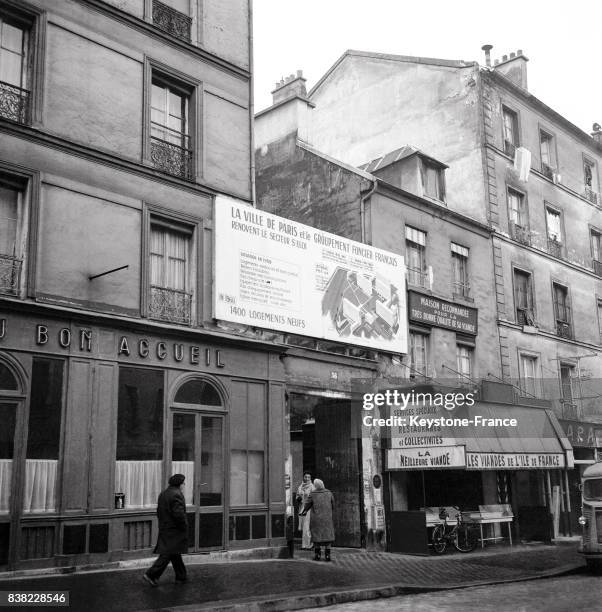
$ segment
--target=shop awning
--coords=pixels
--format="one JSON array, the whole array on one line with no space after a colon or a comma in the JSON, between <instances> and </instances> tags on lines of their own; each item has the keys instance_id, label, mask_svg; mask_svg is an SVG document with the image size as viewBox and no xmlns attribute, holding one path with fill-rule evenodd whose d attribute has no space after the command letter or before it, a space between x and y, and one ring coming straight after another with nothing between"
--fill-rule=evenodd
<instances>
[{"instance_id":1,"label":"shop awning","mask_svg":"<svg viewBox=\"0 0 602 612\"><path fill-rule=\"evenodd\" d=\"M483 470L559 469L573 467L573 454L571 445L556 417L551 410L532 407L483 402L470 406L463 406L447 412L442 406L408 406L401 416L406 425L394 424L390 427L391 446L387 453L387 468L392 469L424 469L459 468ZM437 424L440 419L446 420Z\"/></svg>"}]
</instances>

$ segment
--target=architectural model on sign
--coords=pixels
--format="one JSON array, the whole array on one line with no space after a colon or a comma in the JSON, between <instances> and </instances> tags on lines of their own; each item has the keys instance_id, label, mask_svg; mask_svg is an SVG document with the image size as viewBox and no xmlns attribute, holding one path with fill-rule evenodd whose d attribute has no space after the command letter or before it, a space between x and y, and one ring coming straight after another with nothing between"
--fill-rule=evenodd
<instances>
[{"instance_id":1,"label":"architectural model on sign","mask_svg":"<svg viewBox=\"0 0 602 612\"><path fill-rule=\"evenodd\" d=\"M337 267L329 281L322 300L322 314L330 317L338 334L342 337L353 335L358 337L391 339L396 333L399 327L399 302L398 289L384 278L378 275L366 275Z\"/></svg>"}]
</instances>

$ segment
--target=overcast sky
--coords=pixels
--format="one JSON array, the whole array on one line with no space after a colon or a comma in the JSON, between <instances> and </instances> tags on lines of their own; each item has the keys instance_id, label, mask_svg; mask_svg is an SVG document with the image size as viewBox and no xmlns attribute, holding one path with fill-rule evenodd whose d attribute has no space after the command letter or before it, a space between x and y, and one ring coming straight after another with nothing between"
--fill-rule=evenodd
<instances>
[{"instance_id":1,"label":"overcast sky","mask_svg":"<svg viewBox=\"0 0 602 612\"><path fill-rule=\"evenodd\" d=\"M505 0L501 1L451 0L254 0L254 53L255 109L260 110L270 105L275 82L300 69L304 72L309 90L331 65L348 49L479 62L484 65L483 43L493 44L492 60L521 48L530 61L527 66L530 92L585 131L590 133L594 122L602 123L602 0Z\"/></svg>"}]
</instances>

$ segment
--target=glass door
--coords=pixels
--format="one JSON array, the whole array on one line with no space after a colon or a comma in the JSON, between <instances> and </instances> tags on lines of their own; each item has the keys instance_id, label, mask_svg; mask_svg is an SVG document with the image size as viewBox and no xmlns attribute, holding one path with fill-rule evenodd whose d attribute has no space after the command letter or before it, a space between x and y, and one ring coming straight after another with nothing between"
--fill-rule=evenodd
<instances>
[{"instance_id":1,"label":"glass door","mask_svg":"<svg viewBox=\"0 0 602 612\"><path fill-rule=\"evenodd\" d=\"M220 415L208 414L197 411L174 412L172 414L172 434L171 473L183 473L186 479L182 489L186 500L189 530L189 548L191 552L210 549L223 549L224 542L224 417Z\"/></svg>"}]
</instances>

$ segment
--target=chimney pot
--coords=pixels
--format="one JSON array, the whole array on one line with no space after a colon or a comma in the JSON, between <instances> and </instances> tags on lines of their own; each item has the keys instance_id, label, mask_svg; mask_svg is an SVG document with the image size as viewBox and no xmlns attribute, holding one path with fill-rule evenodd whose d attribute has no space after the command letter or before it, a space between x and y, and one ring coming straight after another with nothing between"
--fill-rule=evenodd
<instances>
[{"instance_id":1,"label":"chimney pot","mask_svg":"<svg viewBox=\"0 0 602 612\"><path fill-rule=\"evenodd\" d=\"M508 57L508 55L504 55L502 56L502 60L503 62L507 61Z\"/></svg>"},{"instance_id":2,"label":"chimney pot","mask_svg":"<svg viewBox=\"0 0 602 612\"><path fill-rule=\"evenodd\" d=\"M517 50L517 54L518 56L522 56L523 55L523 51L524 50L521 49Z\"/></svg>"},{"instance_id":3,"label":"chimney pot","mask_svg":"<svg viewBox=\"0 0 602 612\"><path fill-rule=\"evenodd\" d=\"M297 70L297 78L303 78L303 71L301 70Z\"/></svg>"},{"instance_id":4,"label":"chimney pot","mask_svg":"<svg viewBox=\"0 0 602 612\"><path fill-rule=\"evenodd\" d=\"M493 46L489 44L485 44L480 48L485 52L485 56L486 66L490 67L491 65L491 61L490 52L493 47Z\"/></svg>"},{"instance_id":5,"label":"chimney pot","mask_svg":"<svg viewBox=\"0 0 602 612\"><path fill-rule=\"evenodd\" d=\"M516 57L516 56L515 52L511 52L510 55L510 57L511 59Z\"/></svg>"}]
</instances>

